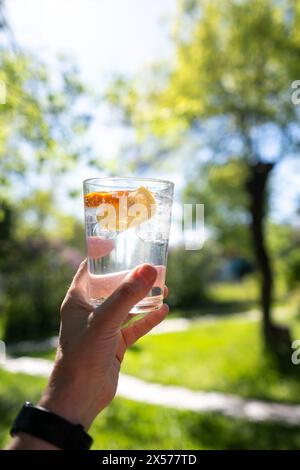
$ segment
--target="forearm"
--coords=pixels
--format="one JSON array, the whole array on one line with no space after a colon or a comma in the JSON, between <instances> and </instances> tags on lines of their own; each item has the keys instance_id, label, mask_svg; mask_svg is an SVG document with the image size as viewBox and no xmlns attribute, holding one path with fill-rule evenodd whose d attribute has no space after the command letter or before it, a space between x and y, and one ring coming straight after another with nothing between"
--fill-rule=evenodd
<instances>
[{"instance_id":1,"label":"forearm","mask_svg":"<svg viewBox=\"0 0 300 470\"><path fill-rule=\"evenodd\" d=\"M64 365L61 360L57 360L49 380L48 386L46 388L37 404L39 406L49 411L75 425L80 424L87 430L97 413L96 411L92 415L84 395L85 385L80 378L81 374L70 374L69 368ZM58 450L61 449L40 437L36 437L29 432L18 432L7 446L7 450Z\"/></svg>"},{"instance_id":2,"label":"forearm","mask_svg":"<svg viewBox=\"0 0 300 470\"><path fill-rule=\"evenodd\" d=\"M61 450L50 443L29 434L23 432L19 432L17 436L13 437L13 438L5 450Z\"/></svg>"}]
</instances>

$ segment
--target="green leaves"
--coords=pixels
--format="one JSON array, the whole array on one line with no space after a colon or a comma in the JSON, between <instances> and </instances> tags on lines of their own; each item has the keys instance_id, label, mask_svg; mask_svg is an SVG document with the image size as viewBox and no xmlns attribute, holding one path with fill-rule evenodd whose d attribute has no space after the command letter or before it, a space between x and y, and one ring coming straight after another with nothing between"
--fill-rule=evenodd
<instances>
[{"instance_id":1,"label":"green leaves","mask_svg":"<svg viewBox=\"0 0 300 470\"><path fill-rule=\"evenodd\" d=\"M189 130L195 121L203 121L216 116L226 116L233 120L237 131L248 135L255 126L267 123L276 123L280 133L283 123L298 120L297 112L289 97L289 88L293 80L300 76L300 38L297 26L300 13L299 2L266 0L204 0L196 2L185 1L181 2L181 13L177 19L177 28L183 31L176 36L176 51L174 63L166 67L164 79L158 74L153 73L154 67L148 71L148 82L152 83L147 92L141 83L145 80L145 72L131 80L120 78L115 81L106 98L123 113L124 118L133 125L138 136L152 133L163 139L167 135ZM189 31L187 31L187 16L189 20Z\"/></svg>"},{"instance_id":2,"label":"green leaves","mask_svg":"<svg viewBox=\"0 0 300 470\"><path fill-rule=\"evenodd\" d=\"M1 49L0 54L0 79L5 82L7 90L7 103L0 106L0 172L6 179L8 183L15 174L23 175L24 181L35 172L40 173L45 167L48 174L62 170L78 159L78 153L84 154L80 143L76 140L76 136L84 133L90 123L89 116L78 109L78 103L85 94L85 89L79 79L75 69L71 65L63 63L61 77L54 81L48 72L45 65L32 56L21 54L16 55Z\"/></svg>"}]
</instances>

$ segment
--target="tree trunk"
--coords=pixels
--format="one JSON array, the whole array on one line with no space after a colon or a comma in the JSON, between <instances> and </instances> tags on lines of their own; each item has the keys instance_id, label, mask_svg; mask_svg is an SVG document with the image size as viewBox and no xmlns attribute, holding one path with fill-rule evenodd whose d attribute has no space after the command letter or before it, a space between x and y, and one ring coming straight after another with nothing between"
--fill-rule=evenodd
<instances>
[{"instance_id":1,"label":"tree trunk","mask_svg":"<svg viewBox=\"0 0 300 470\"><path fill-rule=\"evenodd\" d=\"M273 286L273 274L269 255L266 243L264 226L267 204L267 183L274 164L261 162L251 165L249 178L247 182L247 190L250 198L251 229L253 238L254 248L257 266L261 276L261 304L263 317L262 320L262 330L265 346L279 357L285 357L290 353L291 341L288 329L283 327L275 326L272 321L271 315Z\"/></svg>"}]
</instances>

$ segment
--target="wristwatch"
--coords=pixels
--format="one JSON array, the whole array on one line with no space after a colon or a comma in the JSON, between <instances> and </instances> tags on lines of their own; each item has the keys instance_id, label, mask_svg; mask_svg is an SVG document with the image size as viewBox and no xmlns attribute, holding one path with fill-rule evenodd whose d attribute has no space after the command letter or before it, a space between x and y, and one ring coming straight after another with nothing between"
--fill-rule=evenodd
<instances>
[{"instance_id":1,"label":"wristwatch","mask_svg":"<svg viewBox=\"0 0 300 470\"><path fill-rule=\"evenodd\" d=\"M90 435L86 433L82 425L72 423L50 411L40 406L35 406L28 402L25 403L14 421L11 431L11 435L14 436L19 432L25 432L46 441L63 450L89 450L93 442L93 441Z\"/></svg>"}]
</instances>

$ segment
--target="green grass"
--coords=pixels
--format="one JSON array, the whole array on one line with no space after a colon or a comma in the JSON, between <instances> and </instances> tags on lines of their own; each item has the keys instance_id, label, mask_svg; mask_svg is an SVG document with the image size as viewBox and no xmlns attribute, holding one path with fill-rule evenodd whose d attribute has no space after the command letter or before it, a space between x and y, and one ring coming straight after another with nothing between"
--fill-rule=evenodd
<instances>
[{"instance_id":1,"label":"green grass","mask_svg":"<svg viewBox=\"0 0 300 470\"><path fill-rule=\"evenodd\" d=\"M208 293L209 297L213 300L219 303L226 302L243 302L246 300L249 302L257 302L259 295L259 289L258 284L254 276L247 276L242 281L228 282L222 282L214 283L209 286Z\"/></svg>"},{"instance_id":2,"label":"green grass","mask_svg":"<svg viewBox=\"0 0 300 470\"><path fill-rule=\"evenodd\" d=\"M213 321L203 320L199 322L194 322L188 331L158 335L150 335L142 339L132 348L127 352L122 368L123 372L136 376L148 381L183 386L196 390L213 390L236 394L246 397L285 402L300 403L300 366L291 366L289 373L282 373L270 359L265 355L260 338L260 321L251 321L241 315L232 315ZM293 301L290 305L278 308L275 315L278 321L289 323L292 328L294 338L300 338L300 327L299 314L295 316L297 302ZM41 354L34 354L49 359L54 359L54 351L49 351Z\"/></svg>"},{"instance_id":3,"label":"green grass","mask_svg":"<svg viewBox=\"0 0 300 470\"><path fill-rule=\"evenodd\" d=\"M94 448L103 449L300 449L300 427L293 428L276 424L265 424L253 423L238 419L232 419L211 413L195 413L136 403L121 399L117 399L95 422L92 429L92 434L95 440Z\"/></svg>"},{"instance_id":4,"label":"green grass","mask_svg":"<svg viewBox=\"0 0 300 470\"><path fill-rule=\"evenodd\" d=\"M13 374L0 369L0 447L2 447L9 438L9 432L13 419L23 403L27 400L35 402L40 397L41 391L45 386L47 380L37 377L33 377L22 374Z\"/></svg>"},{"instance_id":5,"label":"green grass","mask_svg":"<svg viewBox=\"0 0 300 470\"><path fill-rule=\"evenodd\" d=\"M167 384L183 385L195 390L217 390L242 396L287 402L300 403L300 366L293 366L293 374L282 374L264 354L260 340L260 321L251 321L241 315L231 315L214 321L205 320L193 323L188 331L158 335L147 336L141 340L126 354L122 371L140 377L146 380ZM238 419L234 419L211 413L195 413L139 403L117 398L94 422L91 431L95 441L94 448L105 449L182 449L300 449L300 427L290 427L278 424L253 423ZM8 438L8 431L12 421L21 404L27 399L36 402L45 385L45 379L19 374L13 374L0 370L0 445L4 445ZM300 338L300 306L298 294L289 304L279 307L275 313L276 319L291 326L294 338ZM53 350L37 355L52 359L54 355Z\"/></svg>"},{"instance_id":6,"label":"green grass","mask_svg":"<svg viewBox=\"0 0 300 470\"><path fill-rule=\"evenodd\" d=\"M53 349L48 349L50 350L42 351L33 351L29 350L23 351L22 352L21 356L26 356L34 358L39 358L53 360L55 359L56 351ZM20 357L20 354L12 351L8 354L12 357L17 358L15 357Z\"/></svg>"},{"instance_id":7,"label":"green grass","mask_svg":"<svg viewBox=\"0 0 300 470\"><path fill-rule=\"evenodd\" d=\"M188 331L148 336L143 338L134 348L127 352L122 368L123 372L134 375L148 381L184 386L196 390L213 390L236 394L246 397L252 397L287 402L300 402L300 366L293 366L293 374L282 374L264 353L260 339L260 321L244 320L233 316L213 322L195 323ZM300 338L300 323L294 321L294 336Z\"/></svg>"},{"instance_id":8,"label":"green grass","mask_svg":"<svg viewBox=\"0 0 300 470\"><path fill-rule=\"evenodd\" d=\"M240 281L224 282L216 282L209 285L207 293L210 300L210 305L204 306L201 307L201 313L212 312L216 312L221 315L231 313L241 312L259 307L260 289L257 277L254 275L249 275ZM281 276L277 276L275 280L275 305L279 305L288 301L290 296L285 283ZM198 316L196 311L194 316Z\"/></svg>"},{"instance_id":9,"label":"green grass","mask_svg":"<svg viewBox=\"0 0 300 470\"><path fill-rule=\"evenodd\" d=\"M90 431L94 439L93 449L223 449L300 449L300 427L290 427L278 424L251 423L243 420L227 418L216 414L208 413L195 413L175 410L162 407L142 404L117 398L95 421ZM0 370L0 444L2 448L9 441L9 429L15 415L25 400L36 401L40 395L45 385L44 379L21 374L13 374Z\"/></svg>"}]
</instances>

